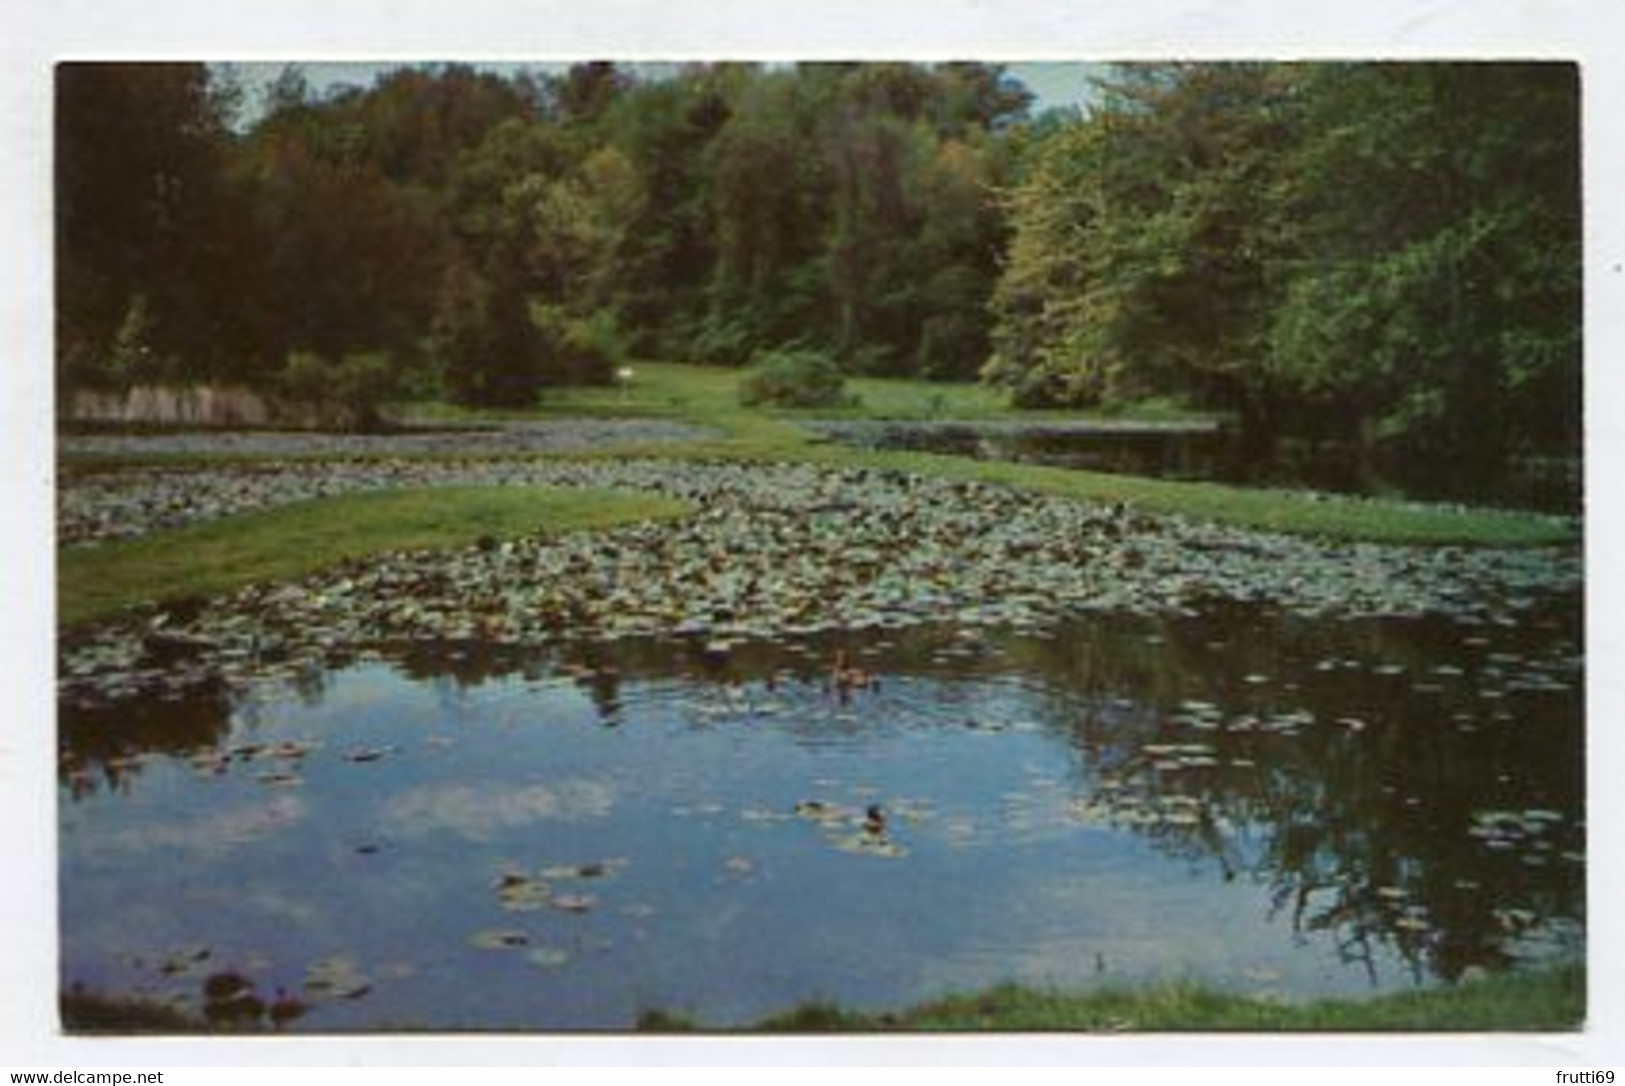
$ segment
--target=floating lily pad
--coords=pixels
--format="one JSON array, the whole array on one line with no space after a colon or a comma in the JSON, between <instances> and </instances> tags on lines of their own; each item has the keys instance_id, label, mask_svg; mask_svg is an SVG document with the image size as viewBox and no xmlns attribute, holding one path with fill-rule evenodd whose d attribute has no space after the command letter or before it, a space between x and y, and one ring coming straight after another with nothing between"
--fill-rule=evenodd
<instances>
[{"instance_id":1,"label":"floating lily pad","mask_svg":"<svg viewBox=\"0 0 1625 1086\"><path fill-rule=\"evenodd\" d=\"M545 879L559 881L578 879L594 879L606 877L613 872L615 865L603 862L592 862L583 864L551 865L540 870L540 876Z\"/></svg>"},{"instance_id":2,"label":"floating lily pad","mask_svg":"<svg viewBox=\"0 0 1625 1086\"><path fill-rule=\"evenodd\" d=\"M539 968L546 969L556 969L568 963L572 957L569 952L561 948L550 946L536 946L527 951L524 956L529 963Z\"/></svg>"},{"instance_id":3,"label":"floating lily pad","mask_svg":"<svg viewBox=\"0 0 1625 1086\"><path fill-rule=\"evenodd\" d=\"M498 899L503 908L512 911L534 911L545 907L551 902L553 897L551 884L541 880L522 879L515 881L505 881L498 887Z\"/></svg>"},{"instance_id":4,"label":"floating lily pad","mask_svg":"<svg viewBox=\"0 0 1625 1086\"><path fill-rule=\"evenodd\" d=\"M839 850L856 854L884 858L900 858L908 855L908 849L886 836L862 832L837 837L833 842Z\"/></svg>"},{"instance_id":5,"label":"floating lily pad","mask_svg":"<svg viewBox=\"0 0 1625 1086\"><path fill-rule=\"evenodd\" d=\"M346 954L315 961L307 969L304 982L307 990L343 999L359 999L371 990L371 983L361 972L355 960Z\"/></svg>"},{"instance_id":6,"label":"floating lily pad","mask_svg":"<svg viewBox=\"0 0 1625 1086\"><path fill-rule=\"evenodd\" d=\"M805 819L816 822L824 823L846 820L850 814L838 806L819 800L810 800L798 803L795 808L795 814Z\"/></svg>"},{"instance_id":7,"label":"floating lily pad","mask_svg":"<svg viewBox=\"0 0 1625 1086\"><path fill-rule=\"evenodd\" d=\"M471 945L481 949L511 949L527 946L530 942L530 937L524 932L500 929L484 929L473 934L470 938Z\"/></svg>"}]
</instances>

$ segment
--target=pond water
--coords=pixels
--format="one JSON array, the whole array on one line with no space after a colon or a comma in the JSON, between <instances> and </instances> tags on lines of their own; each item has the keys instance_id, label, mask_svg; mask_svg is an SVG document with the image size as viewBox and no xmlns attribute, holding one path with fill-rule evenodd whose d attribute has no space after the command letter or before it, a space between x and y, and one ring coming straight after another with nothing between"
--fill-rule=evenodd
<instances>
[{"instance_id":1,"label":"pond water","mask_svg":"<svg viewBox=\"0 0 1625 1086\"><path fill-rule=\"evenodd\" d=\"M1583 685L1579 617L1572 603L1535 606L1515 625L1431 619L1316 620L1245 607L1169 618L1113 614L1007 634L926 628L704 652L698 644L629 642L520 654L462 646L388 648L231 697L218 690L63 712L60 787L62 983L173 1002L194 1014L227 1013L243 989L303 1006L290 1029L625 1029L654 1007L733 1027L813 998L879 1010L1008 979L1073 988L1190 978L1238 992L1284 996L1369 995L1584 951ZM841 650L866 674L835 684L831 662Z\"/></svg>"},{"instance_id":2,"label":"pond water","mask_svg":"<svg viewBox=\"0 0 1625 1086\"><path fill-rule=\"evenodd\" d=\"M850 421L814 424L814 428L836 440L865 447L919 451L1033 463L1102 472L1258 486L1301 488L1343 493L1498 506L1572 515L1580 513L1582 480L1578 458L1523 458L1500 470L1486 471L1484 466L1456 461L1365 458L1345 443L1280 442L1267 457L1251 454L1234 430L1203 424L977 424Z\"/></svg>"}]
</instances>

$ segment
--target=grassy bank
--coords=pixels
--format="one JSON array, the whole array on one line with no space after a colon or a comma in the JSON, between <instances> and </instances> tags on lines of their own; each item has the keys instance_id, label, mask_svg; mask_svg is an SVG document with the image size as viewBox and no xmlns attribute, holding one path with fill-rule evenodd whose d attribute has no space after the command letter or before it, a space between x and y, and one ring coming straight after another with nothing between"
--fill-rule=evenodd
<instances>
[{"instance_id":1,"label":"grassy bank","mask_svg":"<svg viewBox=\"0 0 1625 1086\"><path fill-rule=\"evenodd\" d=\"M1082 500L1125 503L1142 510L1253 529L1329 539L1418 545L1529 546L1558 544L1575 540L1575 531L1559 518L1509 512L1341 496L1312 492L1235 487L1223 484L1161 479L919 453L840 450L839 460L954 479L996 483Z\"/></svg>"},{"instance_id":2,"label":"grassy bank","mask_svg":"<svg viewBox=\"0 0 1625 1086\"><path fill-rule=\"evenodd\" d=\"M697 418L722 413L761 414L757 409L742 409L738 403L738 383L743 371L724 367L648 362L635 364L633 378L625 387L573 387L548 390L537 408L519 412L485 412L444 404L398 404L392 414L416 421L477 421L484 418L555 416L624 416ZM849 380L848 389L858 398L853 405L806 412L821 417L921 420L943 419L962 420L1079 418L1076 412L1022 410L1011 407L1003 391L970 382L941 383L918 380L858 377ZM791 418L802 412L775 412Z\"/></svg>"},{"instance_id":3,"label":"grassy bank","mask_svg":"<svg viewBox=\"0 0 1625 1086\"><path fill-rule=\"evenodd\" d=\"M1287 1003L1223 994L1189 984L1072 994L1008 985L973 994L955 995L895 1013L862 1014L825 1004L809 1004L748 1027L753 1032L782 1033L960 1032L1066 1032L1077 1033L1160 1032L1347 1033L1370 1032L1568 1032L1582 1028L1586 1013L1585 968L1574 964L1426 990L1367 999ZM121 998L75 988L61 995L62 1025L73 1033L200 1033L220 1028L173 1006L136 998ZM692 1032L705 1025L669 1012L649 1011L636 1024L643 1032Z\"/></svg>"},{"instance_id":4,"label":"grassy bank","mask_svg":"<svg viewBox=\"0 0 1625 1086\"><path fill-rule=\"evenodd\" d=\"M1586 1011L1586 983L1584 966L1573 964L1525 973L1509 974L1449 986L1359 1000L1330 1000L1290 1003L1219 993L1199 986L1179 984L1072 994L1006 984L977 994L955 995L894 1013L865 1014L823 1004L809 1004L758 1023L753 1029L768 1032L979 1031L1022 1032L1224 1032L1356 1032L1571 1031L1582 1027ZM639 1028L650 1031L685 1031L704 1027L679 1016L653 1010L642 1017Z\"/></svg>"},{"instance_id":5,"label":"grassy bank","mask_svg":"<svg viewBox=\"0 0 1625 1086\"><path fill-rule=\"evenodd\" d=\"M218 595L255 582L295 579L343 561L394 551L461 547L482 540L608 527L632 521L680 515L687 508L677 501L656 496L597 490L484 487L414 488L361 493L298 503L144 536L58 552L58 619L65 627L104 617L134 605L177 598Z\"/></svg>"},{"instance_id":6,"label":"grassy bank","mask_svg":"<svg viewBox=\"0 0 1625 1086\"><path fill-rule=\"evenodd\" d=\"M724 437L684 445L613 449L612 455L820 462L836 467L862 467L1005 485L1076 499L1125 503L1145 510L1261 530L1334 539L1422 545L1532 546L1573 542L1575 529L1562 519L1522 513L1153 478L923 453L852 448L821 440L795 424L797 418L830 416L831 412L756 411L738 405L735 370L669 365L651 366L622 400L612 402L607 391L562 393L552 409L566 413L599 410L619 401L644 413L664 415L711 427ZM981 386L940 386L918 381L859 381L855 383L872 406L852 410L872 417L1037 420L1044 415L1014 411ZM1166 421L1171 416L1157 411L1145 421Z\"/></svg>"},{"instance_id":7,"label":"grassy bank","mask_svg":"<svg viewBox=\"0 0 1625 1086\"><path fill-rule=\"evenodd\" d=\"M795 424L800 417L846 417L907 420L1078 420L1080 413L1020 411L1009 406L1000 393L979 385L860 378L850 382L861 403L841 410L765 411L741 407L737 397L738 370L671 364L643 364L628 388L555 390L536 414L566 416L626 414L679 419L717 429L721 438L688 444L621 448L597 454L800 461L911 472L962 480L998 483L1083 500L1127 503L1148 511L1187 516L1246 528L1335 539L1422 545L1454 544L1500 546L1550 545L1575 541L1575 530L1561 519L1520 513L1161 479L939 455L851 448L824 442ZM479 414L437 404L419 409L418 420L473 420ZM1143 412L1113 417L1158 422L1190 418L1166 406L1151 405Z\"/></svg>"},{"instance_id":8,"label":"grassy bank","mask_svg":"<svg viewBox=\"0 0 1625 1086\"><path fill-rule=\"evenodd\" d=\"M1576 527L1560 517L1140 477L951 456L853 448L827 442L797 424L798 419L832 416L908 419L1014 420L1079 419L1081 415L1016 411L991 390L975 385L941 385L920 381L858 379L853 383L863 403L841 411L763 411L738 404L739 370L647 362L636 367L636 377L627 388L577 388L550 390L538 408L515 412L476 411L447 404L396 405L393 415L415 424L464 423L520 418L643 417L672 419L708 427L716 437L683 443L625 444L590 452L554 454L564 458L643 456L683 460L709 459L787 461L912 472L957 480L990 482L1083 500L1126 503L1144 510L1262 530L1337 539L1420 545L1533 546L1576 542ZM63 459L64 470L86 470L145 462L202 464L244 458L176 455L140 457L77 456ZM1145 421L1168 421L1178 414L1163 406L1147 410Z\"/></svg>"}]
</instances>

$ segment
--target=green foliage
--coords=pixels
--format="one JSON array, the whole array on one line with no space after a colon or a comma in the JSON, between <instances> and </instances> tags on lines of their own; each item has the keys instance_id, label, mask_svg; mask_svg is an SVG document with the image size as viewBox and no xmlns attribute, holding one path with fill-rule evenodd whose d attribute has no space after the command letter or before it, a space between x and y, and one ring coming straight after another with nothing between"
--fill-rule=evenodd
<instances>
[{"instance_id":1,"label":"green foliage","mask_svg":"<svg viewBox=\"0 0 1625 1086\"><path fill-rule=\"evenodd\" d=\"M1479 471L1512 453L1578 446L1580 259L1577 90L1572 67L1564 65L1381 66L1319 68L1307 79L1312 124L1292 163L1301 181L1293 209L1308 229L1304 251L1270 327L1269 375L1311 409L1361 428L1380 450ZM1332 126L1331 120L1352 113L1366 124Z\"/></svg>"},{"instance_id":2,"label":"green foliage","mask_svg":"<svg viewBox=\"0 0 1625 1086\"><path fill-rule=\"evenodd\" d=\"M807 1003L757 1022L752 1028L764 1032L799 1033L898 1031L1108 1032L1215 1031L1413 1032L1418 1031L1571 1031L1582 1027L1586 1013L1586 971L1580 964L1567 964L1501 975L1458 984L1364 999L1292 1002L1236 995L1188 983L1070 992L1012 984L951 996L892 1012L862 1012L823 1002ZM637 1028L652 1032L685 1032L707 1028L681 1015L656 1008L641 1012Z\"/></svg>"},{"instance_id":3,"label":"green foliage","mask_svg":"<svg viewBox=\"0 0 1625 1086\"><path fill-rule=\"evenodd\" d=\"M460 265L448 270L437 306L432 336L448 390L457 402L494 406L521 406L532 402L545 381L550 344L535 323L522 283L522 274L513 259L499 260L489 278Z\"/></svg>"},{"instance_id":4,"label":"green foliage","mask_svg":"<svg viewBox=\"0 0 1625 1086\"><path fill-rule=\"evenodd\" d=\"M549 383L576 385L607 385L613 382L616 370L628 362L629 356L623 336L612 314L601 311L582 317L571 316L563 308L555 306L532 306L531 317L547 361L547 375Z\"/></svg>"},{"instance_id":5,"label":"green foliage","mask_svg":"<svg viewBox=\"0 0 1625 1086\"><path fill-rule=\"evenodd\" d=\"M139 384L159 382L170 376L175 368L173 361L162 356L155 346L154 324L147 294L137 294L131 300L113 340L107 367L108 381L116 388L127 388Z\"/></svg>"},{"instance_id":6,"label":"green foliage","mask_svg":"<svg viewBox=\"0 0 1625 1086\"><path fill-rule=\"evenodd\" d=\"M742 321L712 314L703 324L694 338L688 354L694 362L706 365L738 367L748 364L755 353L756 334Z\"/></svg>"},{"instance_id":7,"label":"green foliage","mask_svg":"<svg viewBox=\"0 0 1625 1086\"><path fill-rule=\"evenodd\" d=\"M347 429L372 429L380 423L379 407L397 393L399 369L383 352L353 353L335 362L313 352L296 352L290 355L278 376L277 391L297 404L311 405L316 416L329 425Z\"/></svg>"},{"instance_id":8,"label":"green foliage","mask_svg":"<svg viewBox=\"0 0 1625 1086\"><path fill-rule=\"evenodd\" d=\"M1022 117L1028 98L996 65L811 64L788 70L739 64L693 64L655 80L611 64L580 64L557 76L504 78L457 64L398 69L368 87L314 93L298 68L289 68L268 95L266 112L241 132L222 122L232 103L201 65L66 65L61 83L63 329L60 364L66 388L112 379L102 368L132 297L146 295L149 346L185 379L214 377L275 387L287 356L307 351L333 360L370 351L410 360L429 344L451 394L467 403L526 404L541 386L604 376L606 362L625 352L743 365L761 348L802 341L868 373L960 378L974 374L987 352L990 293L1005 232L992 193L1011 164L1003 132Z\"/></svg>"},{"instance_id":9,"label":"green foliage","mask_svg":"<svg viewBox=\"0 0 1625 1086\"><path fill-rule=\"evenodd\" d=\"M791 348L761 352L739 382L739 399L743 405L797 408L841 406L851 402L845 388L845 378L839 367L828 355L811 349Z\"/></svg>"},{"instance_id":10,"label":"green foliage","mask_svg":"<svg viewBox=\"0 0 1625 1086\"><path fill-rule=\"evenodd\" d=\"M1232 414L1255 440L1291 434L1342 439L1403 460L1451 464L1455 471L1493 473L1510 454L1578 448L1579 287L1578 102L1572 66L1556 64L1178 64L1122 67L1089 118L1049 129L1032 143L1021 181L1006 193L1013 234L993 303L997 320L986 378L1009 387L1018 403L1094 405L1165 395Z\"/></svg>"},{"instance_id":11,"label":"green foliage","mask_svg":"<svg viewBox=\"0 0 1625 1086\"><path fill-rule=\"evenodd\" d=\"M201 64L63 63L56 68L56 261L57 347L64 382L136 379L160 358L179 376L214 373L230 357L252 353L251 326L231 319L244 277L241 253L254 250L243 234L249 219L229 186L226 166L230 137L224 121L230 104ZM118 375L107 372L108 358L134 315L147 355L111 363Z\"/></svg>"}]
</instances>

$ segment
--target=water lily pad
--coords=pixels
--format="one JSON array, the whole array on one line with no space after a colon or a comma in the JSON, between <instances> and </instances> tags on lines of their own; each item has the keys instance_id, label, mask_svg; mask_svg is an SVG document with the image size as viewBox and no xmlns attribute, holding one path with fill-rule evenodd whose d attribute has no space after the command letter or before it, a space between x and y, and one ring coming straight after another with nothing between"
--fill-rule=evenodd
<instances>
[{"instance_id":1,"label":"water lily pad","mask_svg":"<svg viewBox=\"0 0 1625 1086\"><path fill-rule=\"evenodd\" d=\"M798 803L795 807L795 814L807 820L822 823L843 821L849 817L849 813L837 806L820 800L809 800Z\"/></svg>"},{"instance_id":2,"label":"water lily pad","mask_svg":"<svg viewBox=\"0 0 1625 1086\"><path fill-rule=\"evenodd\" d=\"M834 840L835 846L842 851L862 855L884 858L900 858L908 855L908 850L903 846L883 835L860 832L855 834L843 835Z\"/></svg>"},{"instance_id":3,"label":"water lily pad","mask_svg":"<svg viewBox=\"0 0 1625 1086\"><path fill-rule=\"evenodd\" d=\"M568 951L557 947L547 946L536 946L527 951L524 956L529 963L539 968L546 969L556 969L568 963L571 957Z\"/></svg>"},{"instance_id":4,"label":"water lily pad","mask_svg":"<svg viewBox=\"0 0 1625 1086\"><path fill-rule=\"evenodd\" d=\"M533 911L547 906L553 897L551 884L543 880L531 878L521 873L509 871L499 877L497 885L497 896L503 908L510 911Z\"/></svg>"},{"instance_id":5,"label":"water lily pad","mask_svg":"<svg viewBox=\"0 0 1625 1086\"><path fill-rule=\"evenodd\" d=\"M551 865L542 869L539 875L544 879L559 881L578 879L594 879L606 877L612 873L614 866L605 862L591 862L582 864Z\"/></svg>"},{"instance_id":6,"label":"water lily pad","mask_svg":"<svg viewBox=\"0 0 1625 1086\"><path fill-rule=\"evenodd\" d=\"M525 946L530 943L530 938L526 933L514 930L498 929L484 929L473 934L470 938L471 945L481 949L511 949Z\"/></svg>"},{"instance_id":7,"label":"water lily pad","mask_svg":"<svg viewBox=\"0 0 1625 1086\"><path fill-rule=\"evenodd\" d=\"M307 990L343 999L359 999L371 990L371 983L361 972L355 960L346 954L318 960L307 968L304 984Z\"/></svg>"}]
</instances>

